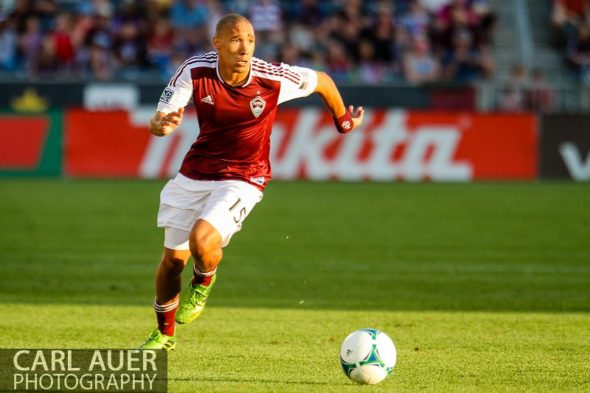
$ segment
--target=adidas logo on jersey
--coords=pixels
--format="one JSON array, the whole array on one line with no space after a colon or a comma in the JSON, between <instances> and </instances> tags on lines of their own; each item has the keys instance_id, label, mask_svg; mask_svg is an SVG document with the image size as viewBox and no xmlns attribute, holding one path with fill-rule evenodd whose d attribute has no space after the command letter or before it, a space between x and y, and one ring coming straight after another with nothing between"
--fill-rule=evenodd
<instances>
[{"instance_id":1,"label":"adidas logo on jersey","mask_svg":"<svg viewBox=\"0 0 590 393\"><path fill-rule=\"evenodd\" d=\"M208 95L202 99L201 98L201 102L211 105L214 105L214 102L211 96L212 95Z\"/></svg>"}]
</instances>

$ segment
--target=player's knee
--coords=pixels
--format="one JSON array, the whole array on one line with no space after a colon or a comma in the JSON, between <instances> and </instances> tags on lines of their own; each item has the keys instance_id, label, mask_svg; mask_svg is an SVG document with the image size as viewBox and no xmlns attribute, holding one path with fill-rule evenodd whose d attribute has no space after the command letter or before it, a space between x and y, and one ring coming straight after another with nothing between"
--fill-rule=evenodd
<instances>
[{"instance_id":1,"label":"player's knee","mask_svg":"<svg viewBox=\"0 0 590 393\"><path fill-rule=\"evenodd\" d=\"M189 247L194 258L198 260L206 260L210 254L215 253L221 248L221 239L219 233L215 230L211 228L207 228L204 230L200 230L199 226L191 234L189 241Z\"/></svg>"},{"instance_id":2,"label":"player's knee","mask_svg":"<svg viewBox=\"0 0 590 393\"><path fill-rule=\"evenodd\" d=\"M202 235L204 236L193 237L189 243L191 252L194 258L201 260L206 259L208 255L215 249L215 242L212 236L208 235Z\"/></svg>"}]
</instances>

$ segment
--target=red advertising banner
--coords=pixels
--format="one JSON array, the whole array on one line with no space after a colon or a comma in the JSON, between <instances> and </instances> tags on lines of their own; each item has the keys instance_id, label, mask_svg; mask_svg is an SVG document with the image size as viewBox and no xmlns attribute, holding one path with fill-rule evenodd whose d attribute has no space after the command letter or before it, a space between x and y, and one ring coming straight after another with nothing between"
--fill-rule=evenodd
<instances>
[{"instance_id":1,"label":"red advertising banner","mask_svg":"<svg viewBox=\"0 0 590 393\"><path fill-rule=\"evenodd\" d=\"M139 168L150 137L146 124L136 126L132 121L131 114L124 111L95 112L79 109L66 111L64 118L64 173L68 176L77 177L139 177Z\"/></svg>"},{"instance_id":2,"label":"red advertising banner","mask_svg":"<svg viewBox=\"0 0 590 393\"><path fill-rule=\"evenodd\" d=\"M0 176L58 176L61 172L61 135L62 131L61 112L57 111L50 111L42 114L20 114L8 112L0 114Z\"/></svg>"},{"instance_id":3,"label":"red advertising banner","mask_svg":"<svg viewBox=\"0 0 590 393\"><path fill-rule=\"evenodd\" d=\"M327 111L320 109L280 109L273 129L271 156L274 178L323 180L327 179L393 181L399 180L412 181L528 180L537 178L537 131L534 117L528 114L514 115L422 112L393 110L367 110L362 128L344 136L337 133ZM137 176L146 178L171 177L176 173L185 154L195 140L198 130L195 114L188 111L181 126L172 135L162 138L151 136L146 128L153 111L152 107L131 113L70 111L65 118L65 172L71 176Z\"/></svg>"},{"instance_id":4,"label":"red advertising banner","mask_svg":"<svg viewBox=\"0 0 590 393\"><path fill-rule=\"evenodd\" d=\"M22 169L31 170L37 167L40 161L47 136L49 132L49 120L45 117L35 117L7 116L0 119L0 137L2 141L0 144L0 168L5 169Z\"/></svg>"}]
</instances>

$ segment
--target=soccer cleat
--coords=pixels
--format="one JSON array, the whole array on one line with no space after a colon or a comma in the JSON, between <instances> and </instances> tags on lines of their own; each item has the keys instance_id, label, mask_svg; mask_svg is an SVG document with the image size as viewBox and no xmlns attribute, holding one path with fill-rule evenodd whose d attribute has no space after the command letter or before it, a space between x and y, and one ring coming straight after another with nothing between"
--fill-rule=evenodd
<instances>
[{"instance_id":1,"label":"soccer cleat","mask_svg":"<svg viewBox=\"0 0 590 393\"><path fill-rule=\"evenodd\" d=\"M183 293L181 299L180 304L176 313L175 321L180 324L185 324L190 322L197 318L202 312L206 304L207 299L216 280L216 275L213 275L211 282L208 286L198 285L194 286L190 285Z\"/></svg>"},{"instance_id":2,"label":"soccer cleat","mask_svg":"<svg viewBox=\"0 0 590 393\"><path fill-rule=\"evenodd\" d=\"M140 349L162 349L168 351L175 349L176 345L176 336L168 336L161 333L159 329L156 328L150 335L146 341L140 346Z\"/></svg>"}]
</instances>

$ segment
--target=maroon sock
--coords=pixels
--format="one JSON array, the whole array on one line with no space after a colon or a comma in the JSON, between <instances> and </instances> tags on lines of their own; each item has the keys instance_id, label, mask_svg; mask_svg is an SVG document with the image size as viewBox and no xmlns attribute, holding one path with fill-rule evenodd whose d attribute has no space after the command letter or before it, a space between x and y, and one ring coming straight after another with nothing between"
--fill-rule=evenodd
<instances>
[{"instance_id":1,"label":"maroon sock","mask_svg":"<svg viewBox=\"0 0 590 393\"><path fill-rule=\"evenodd\" d=\"M193 277L191 282L193 286L198 285L209 286L212 280L212 279L216 272L216 269L213 270L209 272L204 273L200 272L196 265L194 265L193 270Z\"/></svg>"},{"instance_id":2,"label":"maroon sock","mask_svg":"<svg viewBox=\"0 0 590 393\"><path fill-rule=\"evenodd\" d=\"M154 300L154 309L156 313L158 325L158 328L162 334L169 336L173 336L175 328L175 314L178 307L178 301L165 305L160 305Z\"/></svg>"}]
</instances>

